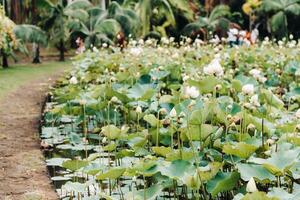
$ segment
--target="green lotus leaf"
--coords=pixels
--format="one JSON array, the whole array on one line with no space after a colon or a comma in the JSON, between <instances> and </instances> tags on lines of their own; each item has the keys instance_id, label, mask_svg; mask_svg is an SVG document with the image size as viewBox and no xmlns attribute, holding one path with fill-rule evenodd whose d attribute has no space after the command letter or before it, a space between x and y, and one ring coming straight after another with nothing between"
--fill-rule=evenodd
<instances>
[{"instance_id":1,"label":"green lotus leaf","mask_svg":"<svg viewBox=\"0 0 300 200\"><path fill-rule=\"evenodd\" d=\"M263 89L261 90L261 94L264 99L268 104L280 109L282 109L284 105L284 102L281 100L269 90Z\"/></svg>"},{"instance_id":2,"label":"green lotus leaf","mask_svg":"<svg viewBox=\"0 0 300 200\"><path fill-rule=\"evenodd\" d=\"M258 191L257 191L253 193L248 193L240 200L279 200L279 198L273 197L268 197L266 193Z\"/></svg>"},{"instance_id":3,"label":"green lotus leaf","mask_svg":"<svg viewBox=\"0 0 300 200\"><path fill-rule=\"evenodd\" d=\"M162 146L160 147L152 147L152 151L156 154L160 156L166 157L166 155L172 152L172 148L170 147L166 147Z\"/></svg>"},{"instance_id":4,"label":"green lotus leaf","mask_svg":"<svg viewBox=\"0 0 300 200\"><path fill-rule=\"evenodd\" d=\"M113 168L103 173L97 174L96 179L99 180L112 179L116 179L123 175L126 170L126 168L118 167L114 167L116 168Z\"/></svg>"},{"instance_id":5,"label":"green lotus leaf","mask_svg":"<svg viewBox=\"0 0 300 200\"><path fill-rule=\"evenodd\" d=\"M117 146L116 143L113 142L103 147L103 150L106 151L111 152L115 150Z\"/></svg>"},{"instance_id":6,"label":"green lotus leaf","mask_svg":"<svg viewBox=\"0 0 300 200\"><path fill-rule=\"evenodd\" d=\"M63 162L68 161L66 160L71 160L67 158L50 158L52 159L47 159L46 161L46 165L49 166L60 166L62 167Z\"/></svg>"},{"instance_id":7,"label":"green lotus leaf","mask_svg":"<svg viewBox=\"0 0 300 200\"><path fill-rule=\"evenodd\" d=\"M64 161L62 164L62 168L63 167L72 171L75 171L79 169L88 165L89 163L88 161L82 160L66 160L68 161Z\"/></svg>"},{"instance_id":8,"label":"green lotus leaf","mask_svg":"<svg viewBox=\"0 0 300 200\"><path fill-rule=\"evenodd\" d=\"M259 147L257 147L253 145L247 144L243 142L238 142L240 143L230 144L228 143L223 146L223 152L228 155L234 155L238 157L243 158L245 159L250 157L256 150Z\"/></svg>"},{"instance_id":9,"label":"green lotus leaf","mask_svg":"<svg viewBox=\"0 0 300 200\"><path fill-rule=\"evenodd\" d=\"M213 163L209 163L206 167L202 168L200 167L198 170L198 174L199 172L202 181L205 182L210 180L216 176L216 175L219 171L223 164L219 162L211 162Z\"/></svg>"},{"instance_id":10,"label":"green lotus leaf","mask_svg":"<svg viewBox=\"0 0 300 200\"><path fill-rule=\"evenodd\" d=\"M276 177L263 167L264 166L253 164L247 164L239 163L238 162L237 167L241 175L241 177L244 181L248 181L253 177L261 181L267 180L272 181L276 180Z\"/></svg>"},{"instance_id":11,"label":"green lotus leaf","mask_svg":"<svg viewBox=\"0 0 300 200\"><path fill-rule=\"evenodd\" d=\"M162 166L160 165L159 167L161 174L166 176L172 179L177 179L177 180L181 178L183 172L190 173L195 173L195 169L196 169L190 162L183 160L176 160L174 161L173 161L166 166Z\"/></svg>"},{"instance_id":12,"label":"green lotus leaf","mask_svg":"<svg viewBox=\"0 0 300 200\"><path fill-rule=\"evenodd\" d=\"M153 114L148 114L150 115L145 115L143 119L151 125L152 127L156 127L157 126L159 121Z\"/></svg>"},{"instance_id":13,"label":"green lotus leaf","mask_svg":"<svg viewBox=\"0 0 300 200\"><path fill-rule=\"evenodd\" d=\"M183 134L181 136L184 141L194 140L192 141L201 141L199 140L205 141L212 133L216 132L218 127L210 125L211 124L201 124L201 128L200 125L189 125L189 127L184 129L181 129L182 133Z\"/></svg>"},{"instance_id":14,"label":"green lotus leaf","mask_svg":"<svg viewBox=\"0 0 300 200\"><path fill-rule=\"evenodd\" d=\"M227 173L223 172L219 172L215 177L215 178L207 182L207 191L214 197L220 193L220 192L224 192L232 190L237 184L240 178L240 176L238 172L229 172Z\"/></svg>"},{"instance_id":15,"label":"green lotus leaf","mask_svg":"<svg viewBox=\"0 0 300 200\"><path fill-rule=\"evenodd\" d=\"M141 190L136 191L138 192L131 192L126 195L126 199L131 200L146 200L144 199L150 200L154 200L160 195L161 195L163 188L161 184L155 184L148 188Z\"/></svg>"},{"instance_id":16,"label":"green lotus leaf","mask_svg":"<svg viewBox=\"0 0 300 200\"><path fill-rule=\"evenodd\" d=\"M280 175L284 174L284 172L290 169L295 163L299 162L299 158L300 148L292 149L280 149L281 146L279 146L279 151L275 152L272 153L270 158L266 159L258 158L253 157L249 159L250 162L254 162L255 163L260 164L270 172L276 176L280 176Z\"/></svg>"},{"instance_id":17,"label":"green lotus leaf","mask_svg":"<svg viewBox=\"0 0 300 200\"><path fill-rule=\"evenodd\" d=\"M77 192L84 193L86 191L87 187L87 185L83 183L73 182L69 182L71 181L67 182L64 186L63 184L63 187L66 191L71 192L75 191Z\"/></svg>"},{"instance_id":18,"label":"green lotus leaf","mask_svg":"<svg viewBox=\"0 0 300 200\"><path fill-rule=\"evenodd\" d=\"M113 140L119 138L119 137L121 134L121 130L117 127L114 125L109 125L102 127L101 132L102 133L108 138Z\"/></svg>"},{"instance_id":19,"label":"green lotus leaf","mask_svg":"<svg viewBox=\"0 0 300 200\"><path fill-rule=\"evenodd\" d=\"M291 194L292 193L289 193L282 188L278 188L274 187L276 188L272 188L270 192L268 192L267 196L270 197L277 198L281 200L293 200L300 199L300 193L299 191L295 191Z\"/></svg>"},{"instance_id":20,"label":"green lotus leaf","mask_svg":"<svg viewBox=\"0 0 300 200\"><path fill-rule=\"evenodd\" d=\"M192 151L190 151L182 150L180 153L180 150L176 150L175 152L172 152L166 155L166 160L169 161L173 161L181 159L184 160L189 161L193 159L194 155Z\"/></svg>"},{"instance_id":21,"label":"green lotus leaf","mask_svg":"<svg viewBox=\"0 0 300 200\"><path fill-rule=\"evenodd\" d=\"M130 98L143 100L147 100L151 98L155 93L156 92L152 85L150 84L137 84L128 90L128 92L127 96Z\"/></svg>"}]
</instances>

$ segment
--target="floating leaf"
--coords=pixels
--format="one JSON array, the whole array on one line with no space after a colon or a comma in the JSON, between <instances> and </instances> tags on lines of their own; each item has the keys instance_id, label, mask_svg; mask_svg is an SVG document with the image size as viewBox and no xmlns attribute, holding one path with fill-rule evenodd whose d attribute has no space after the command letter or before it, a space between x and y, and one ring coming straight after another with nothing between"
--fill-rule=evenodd
<instances>
[{"instance_id":1,"label":"floating leaf","mask_svg":"<svg viewBox=\"0 0 300 200\"><path fill-rule=\"evenodd\" d=\"M63 167L72 171L75 171L79 169L88 165L89 163L88 161L82 160L66 160L68 161L64 161L62 165L62 167Z\"/></svg>"}]
</instances>

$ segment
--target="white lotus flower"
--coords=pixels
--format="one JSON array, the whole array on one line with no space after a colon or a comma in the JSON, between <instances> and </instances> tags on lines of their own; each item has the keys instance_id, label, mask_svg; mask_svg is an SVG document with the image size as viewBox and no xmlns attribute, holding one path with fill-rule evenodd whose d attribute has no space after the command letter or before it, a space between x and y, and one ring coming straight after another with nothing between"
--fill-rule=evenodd
<instances>
[{"instance_id":1,"label":"white lotus flower","mask_svg":"<svg viewBox=\"0 0 300 200\"><path fill-rule=\"evenodd\" d=\"M253 177L252 176L247 184L246 189L246 190L248 193L252 193L257 191L259 189L257 189L255 181Z\"/></svg>"},{"instance_id":2,"label":"white lotus flower","mask_svg":"<svg viewBox=\"0 0 300 200\"><path fill-rule=\"evenodd\" d=\"M216 58L212 60L212 62L205 67L203 68L203 72L208 75L212 75L219 76L217 77L223 76L224 72L224 71L219 61L220 60Z\"/></svg>"},{"instance_id":3,"label":"white lotus flower","mask_svg":"<svg viewBox=\"0 0 300 200\"><path fill-rule=\"evenodd\" d=\"M69 81L70 84L75 84L73 85L78 84L78 81L76 77L74 75Z\"/></svg>"},{"instance_id":4,"label":"white lotus flower","mask_svg":"<svg viewBox=\"0 0 300 200\"><path fill-rule=\"evenodd\" d=\"M92 50L93 52L98 53L99 53L99 50L94 46Z\"/></svg>"},{"instance_id":5,"label":"white lotus flower","mask_svg":"<svg viewBox=\"0 0 300 200\"><path fill-rule=\"evenodd\" d=\"M259 107L260 105L259 98L258 100L258 95L256 94L257 95L253 95L250 99L250 103L255 106Z\"/></svg>"},{"instance_id":6,"label":"white lotus flower","mask_svg":"<svg viewBox=\"0 0 300 200\"><path fill-rule=\"evenodd\" d=\"M295 114L296 117L299 118L300 118L300 110L299 108Z\"/></svg>"},{"instance_id":7,"label":"white lotus flower","mask_svg":"<svg viewBox=\"0 0 300 200\"><path fill-rule=\"evenodd\" d=\"M139 47L135 47L130 49L130 54L132 54L134 56L138 56L142 54L143 53L143 49Z\"/></svg>"},{"instance_id":8,"label":"white lotus flower","mask_svg":"<svg viewBox=\"0 0 300 200\"><path fill-rule=\"evenodd\" d=\"M275 140L269 138L266 142L268 145L273 145L275 142Z\"/></svg>"},{"instance_id":9,"label":"white lotus flower","mask_svg":"<svg viewBox=\"0 0 300 200\"><path fill-rule=\"evenodd\" d=\"M193 98L197 98L199 95L200 94L198 89L194 86L189 87L188 85L187 88L186 86L184 91L186 92L184 92L186 96Z\"/></svg>"},{"instance_id":10,"label":"white lotus flower","mask_svg":"<svg viewBox=\"0 0 300 200\"><path fill-rule=\"evenodd\" d=\"M108 44L107 43L103 43L102 46L103 48L107 48L108 46Z\"/></svg>"},{"instance_id":11,"label":"white lotus flower","mask_svg":"<svg viewBox=\"0 0 300 200\"><path fill-rule=\"evenodd\" d=\"M254 85L252 84L247 84L242 87L242 91L244 95L253 95L254 93Z\"/></svg>"},{"instance_id":12,"label":"white lotus flower","mask_svg":"<svg viewBox=\"0 0 300 200\"><path fill-rule=\"evenodd\" d=\"M170 117L174 118L177 117L177 113L175 109L174 107L170 112L169 116L170 114Z\"/></svg>"},{"instance_id":13,"label":"white lotus flower","mask_svg":"<svg viewBox=\"0 0 300 200\"><path fill-rule=\"evenodd\" d=\"M144 44L144 40L142 39L141 39L138 41L139 45L143 45Z\"/></svg>"},{"instance_id":14,"label":"white lotus flower","mask_svg":"<svg viewBox=\"0 0 300 200\"><path fill-rule=\"evenodd\" d=\"M255 78L259 78L261 73L261 71L257 69L253 69L248 72Z\"/></svg>"},{"instance_id":15,"label":"white lotus flower","mask_svg":"<svg viewBox=\"0 0 300 200\"><path fill-rule=\"evenodd\" d=\"M136 107L136 112L140 114L141 112L142 114L142 108L139 106Z\"/></svg>"},{"instance_id":16,"label":"white lotus flower","mask_svg":"<svg viewBox=\"0 0 300 200\"><path fill-rule=\"evenodd\" d=\"M119 103L121 101L115 96L114 95L111 99L111 102L115 103Z\"/></svg>"},{"instance_id":17,"label":"white lotus flower","mask_svg":"<svg viewBox=\"0 0 300 200\"><path fill-rule=\"evenodd\" d=\"M182 79L185 83L190 77L188 75L184 75Z\"/></svg>"},{"instance_id":18,"label":"white lotus flower","mask_svg":"<svg viewBox=\"0 0 300 200\"><path fill-rule=\"evenodd\" d=\"M132 179L133 182L136 182L137 178L136 176L133 176Z\"/></svg>"}]
</instances>

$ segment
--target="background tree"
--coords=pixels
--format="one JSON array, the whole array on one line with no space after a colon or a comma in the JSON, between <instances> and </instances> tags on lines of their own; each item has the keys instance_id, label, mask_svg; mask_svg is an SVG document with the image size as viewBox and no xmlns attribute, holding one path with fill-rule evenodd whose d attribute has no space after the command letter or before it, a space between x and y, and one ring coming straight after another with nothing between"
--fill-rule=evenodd
<instances>
[{"instance_id":1,"label":"background tree","mask_svg":"<svg viewBox=\"0 0 300 200\"><path fill-rule=\"evenodd\" d=\"M39 45L46 46L47 46L48 40L46 32L45 32L38 27L33 25L28 25L24 24L22 25L18 25L14 27L14 32L16 36L24 45L27 43L31 43L34 45L33 46L37 45L36 49L34 46L33 56L33 63L40 63L40 58Z\"/></svg>"},{"instance_id":2,"label":"background tree","mask_svg":"<svg viewBox=\"0 0 300 200\"><path fill-rule=\"evenodd\" d=\"M264 11L270 15L270 17L268 21L270 27L270 31L276 36L280 38L289 36L288 35L288 17L291 16L299 16L300 14L300 0L264 0L262 4L263 11Z\"/></svg>"},{"instance_id":3,"label":"background tree","mask_svg":"<svg viewBox=\"0 0 300 200\"><path fill-rule=\"evenodd\" d=\"M146 36L150 31L155 31L159 33L163 36L167 36L167 28L171 27L176 28L176 18L175 13L179 14L186 18L189 21L193 20L194 16L193 10L191 9L190 4L183 0L125 0L123 4L125 7L130 8L136 11L141 21L142 26L142 30L141 35Z\"/></svg>"},{"instance_id":4,"label":"background tree","mask_svg":"<svg viewBox=\"0 0 300 200\"><path fill-rule=\"evenodd\" d=\"M43 24L44 24L44 29L50 34L50 39L57 49L59 50L60 54L59 61L64 61L65 60L66 42L69 38L70 34L70 28L69 23L73 20L79 19L80 20L84 20L88 18L88 12L85 10L93 6L90 2L86 0L76 0L69 3L64 0L58 0L55 4L48 0L44 0L40 5L46 12L44 12L44 16L45 20Z\"/></svg>"},{"instance_id":5,"label":"background tree","mask_svg":"<svg viewBox=\"0 0 300 200\"><path fill-rule=\"evenodd\" d=\"M207 38L208 40L209 32L213 32L219 29L227 30L230 22L228 18L231 14L229 6L225 5L217 5L206 18L206 16L200 16L197 21L193 22L189 24L183 29L182 34L185 35L193 37L198 37L196 36L200 33L204 34L202 39L206 40Z\"/></svg>"},{"instance_id":6,"label":"background tree","mask_svg":"<svg viewBox=\"0 0 300 200\"><path fill-rule=\"evenodd\" d=\"M14 22L12 21L7 17L6 17L3 9L1 5L0 10L0 55L2 58L2 64L3 68L7 68L8 66L8 57L14 55L14 50L18 49L19 45L13 30L15 26Z\"/></svg>"}]
</instances>

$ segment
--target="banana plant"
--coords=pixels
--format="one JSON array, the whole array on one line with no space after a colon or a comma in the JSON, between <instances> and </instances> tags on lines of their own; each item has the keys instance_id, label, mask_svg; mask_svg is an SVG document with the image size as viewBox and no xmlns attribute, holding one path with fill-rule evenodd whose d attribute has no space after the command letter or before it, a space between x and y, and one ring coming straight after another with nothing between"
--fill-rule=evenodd
<instances>
[{"instance_id":1,"label":"banana plant","mask_svg":"<svg viewBox=\"0 0 300 200\"><path fill-rule=\"evenodd\" d=\"M60 52L60 61L64 61L65 57L64 55L66 42L69 37L70 33L70 28L69 23L73 20L79 19L80 20L84 20L88 18L88 14L85 10L92 7L92 4L87 0L76 0L71 2L69 1L67 2L63 0L59 0L55 3L51 3L53 2L48 0L43 0L38 4L43 8L44 8L46 12L43 12L47 15L43 17L47 18L46 19L43 24L46 31L49 31L50 35L50 39L54 44Z\"/></svg>"},{"instance_id":2,"label":"banana plant","mask_svg":"<svg viewBox=\"0 0 300 200\"><path fill-rule=\"evenodd\" d=\"M183 32L183 35L193 35L193 33L197 33L201 30L202 33L204 33L204 39L207 39L209 31L214 31L219 27L223 28L227 28L230 22L227 18L231 15L230 9L229 6L223 5L219 5L214 8L208 17L199 17L199 19L198 20L187 25L185 27L182 32Z\"/></svg>"},{"instance_id":3,"label":"banana plant","mask_svg":"<svg viewBox=\"0 0 300 200\"><path fill-rule=\"evenodd\" d=\"M85 37L85 42L87 47L94 46L99 46L102 42L106 42L112 44L116 38L117 34L121 31L125 33L125 35L134 34L136 31L139 24L139 20L137 16L133 11L126 9L122 8L117 2L112 2L106 11L102 9L97 7L93 7L87 10L88 16L85 20L80 20L78 19L73 21L71 25L73 30L73 33L77 32L83 34Z\"/></svg>"},{"instance_id":4,"label":"banana plant","mask_svg":"<svg viewBox=\"0 0 300 200\"><path fill-rule=\"evenodd\" d=\"M262 7L265 12L269 13L271 17L269 20L269 24L271 27L271 32L276 36L280 38L285 37L287 36L288 32L288 16L299 16L300 14L300 0L264 0L262 4Z\"/></svg>"},{"instance_id":5,"label":"banana plant","mask_svg":"<svg viewBox=\"0 0 300 200\"><path fill-rule=\"evenodd\" d=\"M40 28L36 26L32 25L22 24L24 25L19 25L15 26L14 31L16 37L24 43L33 43L34 47L35 46L34 50L33 63L40 63L40 53L39 49L40 45L45 46L43 47L47 46L48 42L48 38L46 32L45 32Z\"/></svg>"}]
</instances>

